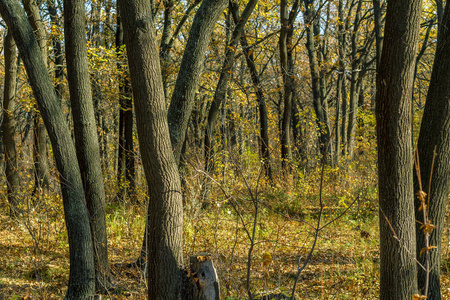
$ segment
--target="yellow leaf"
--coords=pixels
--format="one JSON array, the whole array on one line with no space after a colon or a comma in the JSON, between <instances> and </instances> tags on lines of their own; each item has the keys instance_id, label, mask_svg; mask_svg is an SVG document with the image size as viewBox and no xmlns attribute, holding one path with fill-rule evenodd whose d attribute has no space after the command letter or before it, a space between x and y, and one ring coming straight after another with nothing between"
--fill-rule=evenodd
<instances>
[{"instance_id":1,"label":"yellow leaf","mask_svg":"<svg viewBox=\"0 0 450 300\"><path fill-rule=\"evenodd\" d=\"M428 246L430 247L426 247L422 248L419 255L422 256L422 255L426 250L427 252L438 247L434 246Z\"/></svg>"},{"instance_id":2,"label":"yellow leaf","mask_svg":"<svg viewBox=\"0 0 450 300\"><path fill-rule=\"evenodd\" d=\"M263 255L263 262L264 266L267 266L271 264L272 262L272 257L270 253L269 252L265 252Z\"/></svg>"},{"instance_id":3,"label":"yellow leaf","mask_svg":"<svg viewBox=\"0 0 450 300\"><path fill-rule=\"evenodd\" d=\"M431 223L428 219L427 223L421 226L420 229L423 229L424 233L429 234L437 227L435 225L431 224Z\"/></svg>"},{"instance_id":4,"label":"yellow leaf","mask_svg":"<svg viewBox=\"0 0 450 300\"><path fill-rule=\"evenodd\" d=\"M423 191L421 190L417 192L417 197L418 197L420 201L425 201L427 194Z\"/></svg>"},{"instance_id":5,"label":"yellow leaf","mask_svg":"<svg viewBox=\"0 0 450 300\"><path fill-rule=\"evenodd\" d=\"M427 296L416 294L415 294L411 297L413 297L413 300L418 300L427 299Z\"/></svg>"}]
</instances>

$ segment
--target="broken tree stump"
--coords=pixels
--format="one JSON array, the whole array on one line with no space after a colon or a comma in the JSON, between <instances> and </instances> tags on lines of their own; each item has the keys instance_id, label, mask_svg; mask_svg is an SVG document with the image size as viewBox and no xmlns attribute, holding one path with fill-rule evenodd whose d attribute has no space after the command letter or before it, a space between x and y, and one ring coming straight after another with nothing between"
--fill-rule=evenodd
<instances>
[{"instance_id":1,"label":"broken tree stump","mask_svg":"<svg viewBox=\"0 0 450 300\"><path fill-rule=\"evenodd\" d=\"M219 291L219 282L216 270L213 264L210 253L198 253L198 254L190 256L190 271L189 277L190 285L189 289L190 289L189 293L193 300L220 300Z\"/></svg>"}]
</instances>

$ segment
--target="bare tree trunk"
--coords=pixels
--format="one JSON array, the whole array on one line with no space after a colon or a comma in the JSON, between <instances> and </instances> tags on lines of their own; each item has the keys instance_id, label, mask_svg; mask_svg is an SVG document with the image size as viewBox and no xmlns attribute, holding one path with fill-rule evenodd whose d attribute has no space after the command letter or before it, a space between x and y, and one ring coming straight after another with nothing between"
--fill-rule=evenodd
<instances>
[{"instance_id":1,"label":"bare tree trunk","mask_svg":"<svg viewBox=\"0 0 450 300\"><path fill-rule=\"evenodd\" d=\"M411 299L413 294L417 293L416 263L411 254L416 252L414 206L411 200L414 196L412 167L413 159L413 149L411 141L411 113L410 109L415 57L419 38L419 30L422 1L414 0L390 0L387 7L385 33L383 49L377 81L376 111L378 146L378 160L380 223L380 299Z\"/></svg>"},{"instance_id":2,"label":"bare tree trunk","mask_svg":"<svg viewBox=\"0 0 450 300\"><path fill-rule=\"evenodd\" d=\"M424 191L429 194L428 210L429 218L436 227L430 234L430 245L438 247L429 252L429 265L431 269L429 273L429 282L428 299L437 300L442 299L440 288L440 268L442 248L442 236L445 225L445 215L448 198L450 179L450 59L448 55L448 50L450 46L450 3L447 1L438 36L435 58L424 113L422 120L417 148L420 162L420 180ZM416 222L416 237L417 259L426 266L426 255L420 255L420 251L426 246L425 239L425 234L422 228ZM424 288L427 283L427 271L418 267L418 282L419 288L424 294ZM423 220L423 212L419 211L420 201L416 200L416 220ZM420 190L419 177L414 176L415 193Z\"/></svg>"},{"instance_id":3,"label":"bare tree trunk","mask_svg":"<svg viewBox=\"0 0 450 300\"><path fill-rule=\"evenodd\" d=\"M39 191L42 188L48 188L49 182L49 169L47 155L47 133L43 122L39 113L35 113L34 120L33 151L35 179L35 193ZM35 33L45 65L47 65L47 35L45 27L41 18L39 9L34 0L22 0L23 4L29 19L31 25Z\"/></svg>"},{"instance_id":4,"label":"bare tree trunk","mask_svg":"<svg viewBox=\"0 0 450 300\"><path fill-rule=\"evenodd\" d=\"M309 62L311 73L312 89L314 109L315 110L319 137L319 147L321 155L325 155L327 150L327 145L330 138L330 132L327 114L328 114L328 105L322 91L321 79L316 51L314 25L314 13L313 0L304 0L305 6L304 17L307 28L306 30L307 34L307 38L306 47L308 52Z\"/></svg>"},{"instance_id":5,"label":"bare tree trunk","mask_svg":"<svg viewBox=\"0 0 450 300\"><path fill-rule=\"evenodd\" d=\"M75 151L70 132L50 78L32 29L18 0L0 0L0 13L12 32L20 52L35 96L51 140L53 151L60 177L66 225L68 232L70 260L69 284L66 299L85 299L94 295L95 288L95 275L93 254L92 239L89 222L89 216L85 200L82 182Z\"/></svg>"},{"instance_id":6,"label":"bare tree trunk","mask_svg":"<svg viewBox=\"0 0 450 300\"><path fill-rule=\"evenodd\" d=\"M353 24L354 24L352 33L351 38L351 62L352 70L351 68L350 91L350 97L349 114L347 135L348 147L348 159L352 160L354 156L354 152L356 147L356 132L357 120L358 98L358 81L360 81L360 59L357 58L358 53L358 42L360 19L362 4L362 0L359 0L356 10Z\"/></svg>"},{"instance_id":7,"label":"bare tree trunk","mask_svg":"<svg viewBox=\"0 0 450 300\"><path fill-rule=\"evenodd\" d=\"M280 62L284 88L283 93L283 97L284 107L281 130L281 151L283 171L290 172L289 164L292 158L291 139L291 128L292 106L293 98L295 90L294 83L294 65L292 57L293 46L292 44L293 28L294 22L298 13L299 1L297 0L294 2L289 15L287 11L287 2L282 0L280 6L280 16L281 28L279 40Z\"/></svg>"},{"instance_id":8,"label":"bare tree trunk","mask_svg":"<svg viewBox=\"0 0 450 300\"><path fill-rule=\"evenodd\" d=\"M118 197L121 198L129 197L133 204L137 201L134 194L136 185L135 180L135 164L133 136L133 105L131 87L128 77L120 74L119 83L119 133L117 179L119 183L119 188ZM119 59L118 67L120 72L127 72L127 68L120 60L124 59L122 51L123 51L123 30L120 18L120 13L117 13L116 49Z\"/></svg>"},{"instance_id":9,"label":"bare tree trunk","mask_svg":"<svg viewBox=\"0 0 450 300\"><path fill-rule=\"evenodd\" d=\"M181 151L184 142L186 130L191 113L200 75L203 69L203 64L207 47L209 44L210 38L214 25L224 10L229 1L223 0L204 0L197 12L192 25L175 86L168 113L168 120L170 129L171 141L173 146L176 162L179 163Z\"/></svg>"},{"instance_id":10,"label":"bare tree trunk","mask_svg":"<svg viewBox=\"0 0 450 300\"><path fill-rule=\"evenodd\" d=\"M261 159L263 162L265 172L271 182L273 181L272 171L270 161L269 141L268 128L268 114L264 94L259 77L259 76L254 59L253 52L250 51L247 39L244 34L241 38L241 43L244 53L246 60L247 66L249 69L253 84L256 91L259 112L260 134L260 143Z\"/></svg>"},{"instance_id":11,"label":"bare tree trunk","mask_svg":"<svg viewBox=\"0 0 450 300\"><path fill-rule=\"evenodd\" d=\"M163 86L159 60L158 50L150 3L146 1L129 1L121 0L120 5L120 11L123 22L129 64L136 108L137 127L138 131L143 164L149 189L150 202L148 212L148 247L148 299L179 299L182 293L183 271L182 225L183 219L181 186L177 164L172 152Z\"/></svg>"},{"instance_id":12,"label":"bare tree trunk","mask_svg":"<svg viewBox=\"0 0 450 300\"><path fill-rule=\"evenodd\" d=\"M228 46L227 47L225 53L225 58L222 66L220 75L209 111L205 132L204 152L205 158L205 169L207 173L211 173L213 168L213 161L214 151L213 147L214 131L216 126L220 108L226 97L229 81L235 61L236 49L239 44L242 35L244 31L244 27L252 12L258 0L250 0L244 10L237 23ZM239 15L237 4L232 8L235 10L235 14ZM207 179L206 188L209 189L209 179ZM205 197L204 201L209 201L209 197ZM209 196L209 190L205 193Z\"/></svg>"},{"instance_id":13,"label":"bare tree trunk","mask_svg":"<svg viewBox=\"0 0 450 300\"><path fill-rule=\"evenodd\" d=\"M4 40L5 74L4 90L3 109L3 140L5 155L5 171L7 186L7 195L10 208L10 215L14 216L19 209L20 199L17 194L20 186L15 139L15 130L16 124L14 117L14 112L16 101L17 71L17 66L18 56L15 43L11 32L9 30Z\"/></svg>"},{"instance_id":14,"label":"bare tree trunk","mask_svg":"<svg viewBox=\"0 0 450 300\"><path fill-rule=\"evenodd\" d=\"M70 95L74 126L76 151L84 188L85 195L90 218L94 251L94 259L96 275L96 287L98 291L106 292L110 286L107 246L107 239L105 213L105 195L98 141L89 74L85 33L85 13L83 0L65 0L64 5L64 22L67 66Z\"/></svg>"}]
</instances>

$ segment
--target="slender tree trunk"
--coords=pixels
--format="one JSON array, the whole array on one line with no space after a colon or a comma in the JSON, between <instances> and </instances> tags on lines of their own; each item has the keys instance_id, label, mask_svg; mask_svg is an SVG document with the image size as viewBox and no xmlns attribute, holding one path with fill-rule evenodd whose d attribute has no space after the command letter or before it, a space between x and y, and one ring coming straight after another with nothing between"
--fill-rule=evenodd
<instances>
[{"instance_id":1,"label":"slender tree trunk","mask_svg":"<svg viewBox=\"0 0 450 300\"><path fill-rule=\"evenodd\" d=\"M384 43L377 80L376 111L378 147L379 204L380 208L380 299L411 299L413 294L417 293L416 263L411 254L416 252L414 206L411 200L414 196L412 167L413 159L413 149L411 141L411 113L410 109L415 57L417 49L422 2L417 0L390 0L387 7Z\"/></svg>"},{"instance_id":2,"label":"slender tree trunk","mask_svg":"<svg viewBox=\"0 0 450 300\"><path fill-rule=\"evenodd\" d=\"M356 131L357 123L358 101L358 83L360 80L360 59L357 58L358 52L358 42L360 19L362 4L362 0L359 0L356 10L353 29L351 37L351 62L352 70L351 68L350 91L350 97L349 114L347 135L348 147L348 159L353 160L355 148L356 148Z\"/></svg>"},{"instance_id":3,"label":"slender tree trunk","mask_svg":"<svg viewBox=\"0 0 450 300\"><path fill-rule=\"evenodd\" d=\"M62 103L62 99L64 91L64 86L63 82L64 76L64 58L61 45L60 37L56 35L52 35L52 39L53 53L54 57L55 69L55 79L56 81L55 86L55 90L58 98ZM47 0L47 5L52 24L58 28L61 28L57 11L54 0Z\"/></svg>"},{"instance_id":4,"label":"slender tree trunk","mask_svg":"<svg viewBox=\"0 0 450 300\"><path fill-rule=\"evenodd\" d=\"M84 0L64 0L64 22L67 66L70 95L74 126L76 152L80 169L90 220L94 250L94 259L96 275L96 289L104 293L109 287L109 271L107 247L107 240L105 214L105 196L103 178L97 133L92 99L92 95L90 83L85 32L85 19Z\"/></svg>"},{"instance_id":5,"label":"slender tree trunk","mask_svg":"<svg viewBox=\"0 0 450 300\"><path fill-rule=\"evenodd\" d=\"M119 190L118 197L121 198L128 196L134 204L136 200L134 194L135 188L135 162L134 155L133 132L133 107L131 87L128 77L123 74L119 74L119 85L119 135L117 177L119 184ZM122 52L124 43L123 40L123 30L120 18L120 14L117 14L116 50L119 58L118 68L121 73L127 72L126 66L120 61L124 59Z\"/></svg>"},{"instance_id":6,"label":"slender tree trunk","mask_svg":"<svg viewBox=\"0 0 450 300\"><path fill-rule=\"evenodd\" d=\"M49 182L49 169L47 155L47 133L43 122L39 113L34 114L33 151L35 179L35 193L42 188L48 188ZM34 0L23 0L22 2L31 25L35 33L40 49L44 64L47 65L47 35L45 27L41 18L39 8Z\"/></svg>"},{"instance_id":7,"label":"slender tree trunk","mask_svg":"<svg viewBox=\"0 0 450 300\"><path fill-rule=\"evenodd\" d=\"M48 73L47 67L43 61L39 46L34 36L33 31L18 0L0 0L0 13L12 32L20 52L35 96L53 147L53 152L59 173L62 192L66 225L68 232L70 259L69 284L66 299L85 299L92 296L95 290L95 277L92 240L89 222L89 216L85 200L82 182L77 160L75 148L71 139L71 135Z\"/></svg>"},{"instance_id":8,"label":"slender tree trunk","mask_svg":"<svg viewBox=\"0 0 450 300\"><path fill-rule=\"evenodd\" d=\"M429 282L428 299L437 300L442 298L440 290L440 267L442 248L442 236L445 225L445 215L448 198L450 179L450 59L448 55L448 50L450 46L450 3L447 2L438 37L434 64L423 117L421 125L417 149L420 161L420 180L424 191L429 194L429 203L428 210L429 218L436 227L430 234L430 245L438 248L429 252L429 265L431 269L429 273ZM417 258L422 264L426 265L426 255L420 255L420 251L426 246L424 229L416 224ZM426 284L427 272L418 267L418 286L423 295ZM423 212L418 210L420 203L416 198L416 220L423 221ZM420 190L419 178L415 176L414 180L415 192ZM436 156L434 159L434 151Z\"/></svg>"},{"instance_id":9,"label":"slender tree trunk","mask_svg":"<svg viewBox=\"0 0 450 300\"><path fill-rule=\"evenodd\" d=\"M322 155L326 155L327 145L330 137L328 117L327 104L324 98L323 92L320 90L324 87L321 86L319 68L316 51L315 40L315 36L313 20L314 15L313 0L304 0L305 6L304 17L306 25L307 39L306 46L308 53L309 62L311 74L312 88L314 110L315 110L318 129L319 141L319 148Z\"/></svg>"},{"instance_id":10,"label":"slender tree trunk","mask_svg":"<svg viewBox=\"0 0 450 300\"><path fill-rule=\"evenodd\" d=\"M170 129L171 141L173 146L176 162L179 163L182 146L184 142L187 125L191 114L195 96L198 86L200 75L203 69L203 64L206 50L209 44L210 38L214 25L221 15L229 2L225 0L204 0L198 10L193 22L181 64L168 112L168 120Z\"/></svg>"},{"instance_id":11,"label":"slender tree trunk","mask_svg":"<svg viewBox=\"0 0 450 300\"><path fill-rule=\"evenodd\" d=\"M268 113L265 100L264 94L256 67L253 54L250 49L246 38L244 34L241 38L241 43L244 53L246 60L247 66L249 69L252 80L253 85L256 91L257 103L258 103L260 132L260 143L261 159L262 159L266 175L267 175L270 181L273 181L272 171L270 161L269 141L268 128Z\"/></svg>"},{"instance_id":12,"label":"slender tree trunk","mask_svg":"<svg viewBox=\"0 0 450 300\"><path fill-rule=\"evenodd\" d=\"M293 5L289 14L287 11L287 2L282 0L280 6L280 15L281 27L279 41L280 61L283 80L284 92L283 97L284 107L281 130L281 153L283 170L289 172L290 172L290 168L288 167L292 158L291 139L291 128L292 106L294 91L294 66L292 58L292 54L293 48L292 43L293 29L294 21L298 13L299 0L294 1Z\"/></svg>"},{"instance_id":13,"label":"slender tree trunk","mask_svg":"<svg viewBox=\"0 0 450 300\"><path fill-rule=\"evenodd\" d=\"M20 199L17 194L20 186L15 139L15 130L16 124L14 117L14 111L16 102L17 66L18 57L15 43L11 32L9 30L4 40L5 74L3 108L3 140L5 155L5 171L7 186L7 195L10 208L10 215L14 216L19 209Z\"/></svg>"}]
</instances>

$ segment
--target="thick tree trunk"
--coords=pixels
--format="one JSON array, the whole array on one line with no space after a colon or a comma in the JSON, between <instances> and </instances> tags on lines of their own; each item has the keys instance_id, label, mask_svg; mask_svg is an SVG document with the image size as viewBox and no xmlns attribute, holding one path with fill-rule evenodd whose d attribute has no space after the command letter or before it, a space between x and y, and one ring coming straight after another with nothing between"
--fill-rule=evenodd
<instances>
[{"instance_id":1,"label":"thick tree trunk","mask_svg":"<svg viewBox=\"0 0 450 300\"><path fill-rule=\"evenodd\" d=\"M434 64L423 117L421 125L419 138L417 147L420 161L420 172L423 189L426 193L430 192L428 210L429 218L436 227L430 234L430 245L438 248L429 252L429 266L430 264L428 299L436 300L441 299L440 286L440 268L442 245L442 236L445 223L445 217L450 181L450 58L447 53L450 46L450 3L447 2L438 38ZM416 224L417 258L422 264L426 265L426 255L420 255L420 250L425 247L425 232ZM427 274L423 269L418 268L418 285L423 295ZM423 212L418 210L420 202L416 200L416 220L423 221ZM416 175L414 179L415 193L420 189L418 177ZM436 157L433 165L434 151L436 151Z\"/></svg>"},{"instance_id":2,"label":"thick tree trunk","mask_svg":"<svg viewBox=\"0 0 450 300\"><path fill-rule=\"evenodd\" d=\"M411 141L411 96L415 58L419 36L420 17L422 2L415 0L390 0L388 4L386 16L385 38L377 81L376 108L378 151L379 198L380 214L380 299L411 299L413 294L417 293L416 263L411 254L416 252L414 206L412 202L413 196L413 174L412 170L413 156L413 149Z\"/></svg>"},{"instance_id":3,"label":"thick tree trunk","mask_svg":"<svg viewBox=\"0 0 450 300\"><path fill-rule=\"evenodd\" d=\"M187 127L189 119L191 115L200 76L203 69L203 65L206 50L209 44L210 38L215 24L221 15L227 4L226 0L205 0L199 8L194 18L178 75L168 112L168 121L173 152L177 165L179 165ZM143 243L140 256L136 262L141 265L146 258L142 256L148 253L147 234L144 234ZM149 223L147 223L145 232L147 232Z\"/></svg>"},{"instance_id":4,"label":"thick tree trunk","mask_svg":"<svg viewBox=\"0 0 450 300\"><path fill-rule=\"evenodd\" d=\"M120 12L123 22L127 51L136 109L137 128L144 170L146 175L149 191L150 201L148 209L148 243L148 299L179 299L182 291L183 273L183 257L182 236L183 220L182 197L178 168L172 151L162 79L159 60L157 40L153 21L151 4L147 1L141 0L128 1L122 0L120 4Z\"/></svg>"},{"instance_id":5,"label":"thick tree trunk","mask_svg":"<svg viewBox=\"0 0 450 300\"><path fill-rule=\"evenodd\" d=\"M76 152L80 169L90 220L94 250L94 259L96 275L96 290L104 292L109 288L108 277L109 273L105 211L105 196L103 178L97 133L93 106L88 64L85 31L85 19L84 0L65 0L64 5L64 22L68 78L74 127Z\"/></svg>"},{"instance_id":6,"label":"thick tree trunk","mask_svg":"<svg viewBox=\"0 0 450 300\"><path fill-rule=\"evenodd\" d=\"M211 34L215 24L228 4L227 0L204 0L197 12L192 25L176 82L170 105L168 112L168 119L170 130L171 141L176 162L179 163L181 151L184 141L188 123L192 110L195 94L198 88L198 84L201 73L203 69L203 64L207 47L209 44Z\"/></svg>"},{"instance_id":7,"label":"thick tree trunk","mask_svg":"<svg viewBox=\"0 0 450 300\"><path fill-rule=\"evenodd\" d=\"M32 29L18 0L0 0L0 13L12 32L21 54L30 82L51 141L56 162L60 177L66 224L68 232L70 260L69 284L66 299L85 299L93 295L95 290L95 277L92 240L89 222L89 216L86 205L81 177L76 156L76 151L71 139L71 135L62 110L54 90L53 84L50 78Z\"/></svg>"},{"instance_id":8,"label":"thick tree trunk","mask_svg":"<svg viewBox=\"0 0 450 300\"><path fill-rule=\"evenodd\" d=\"M15 43L11 32L9 30L4 40L5 74L3 108L3 140L5 156L5 171L7 186L7 195L10 208L10 215L14 216L19 209L20 199L17 194L20 186L15 139L15 130L16 124L14 117L14 112L16 100L17 70L17 63L18 57Z\"/></svg>"}]
</instances>

